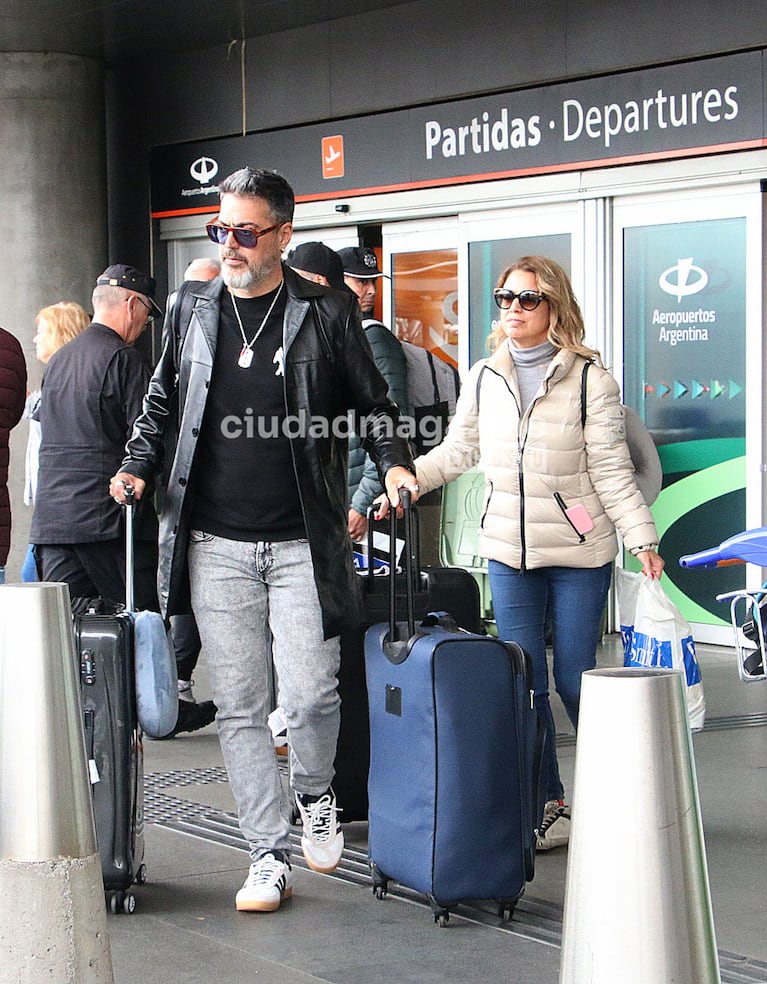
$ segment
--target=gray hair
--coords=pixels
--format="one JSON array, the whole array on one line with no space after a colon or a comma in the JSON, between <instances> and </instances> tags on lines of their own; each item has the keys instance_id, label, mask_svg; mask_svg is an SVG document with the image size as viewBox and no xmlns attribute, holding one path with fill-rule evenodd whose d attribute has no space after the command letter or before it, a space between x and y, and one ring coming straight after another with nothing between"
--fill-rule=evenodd
<instances>
[{"instance_id":1,"label":"gray hair","mask_svg":"<svg viewBox=\"0 0 767 984\"><path fill-rule=\"evenodd\" d=\"M295 203L293 190L284 177L274 171L254 168L248 165L231 174L223 180L219 187L220 195L231 194L247 197L256 197L264 199L268 205L275 222L282 223L292 222Z\"/></svg>"}]
</instances>

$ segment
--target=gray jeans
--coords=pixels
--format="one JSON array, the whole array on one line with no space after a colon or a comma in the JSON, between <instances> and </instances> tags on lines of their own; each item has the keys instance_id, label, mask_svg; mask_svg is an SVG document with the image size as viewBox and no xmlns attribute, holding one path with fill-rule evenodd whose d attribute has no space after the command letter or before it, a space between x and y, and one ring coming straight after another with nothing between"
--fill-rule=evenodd
<instances>
[{"instance_id":1,"label":"gray jeans","mask_svg":"<svg viewBox=\"0 0 767 984\"><path fill-rule=\"evenodd\" d=\"M222 754L239 815L240 827L254 858L265 849L277 848L289 853L290 810L285 797L267 718L272 708L272 659L279 682L279 701L287 716L290 751L291 788L300 793L323 794L332 781L340 714L337 680L339 665L339 638L324 640L320 607L307 540L279 542L239 542L192 530L188 552L192 604L211 677Z\"/></svg>"}]
</instances>

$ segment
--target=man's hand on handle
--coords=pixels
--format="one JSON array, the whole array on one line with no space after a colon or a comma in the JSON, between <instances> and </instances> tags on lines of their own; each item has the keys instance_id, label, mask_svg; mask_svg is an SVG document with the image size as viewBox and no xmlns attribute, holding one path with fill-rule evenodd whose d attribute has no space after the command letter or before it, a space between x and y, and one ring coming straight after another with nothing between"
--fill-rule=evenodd
<instances>
[{"instance_id":1,"label":"man's hand on handle","mask_svg":"<svg viewBox=\"0 0 767 984\"><path fill-rule=\"evenodd\" d=\"M146 487L146 482L142 479L125 472L119 472L110 480L109 495L119 504L124 505L126 501L125 494L125 486L128 485L132 486L134 490L134 498L136 501L140 500Z\"/></svg>"}]
</instances>

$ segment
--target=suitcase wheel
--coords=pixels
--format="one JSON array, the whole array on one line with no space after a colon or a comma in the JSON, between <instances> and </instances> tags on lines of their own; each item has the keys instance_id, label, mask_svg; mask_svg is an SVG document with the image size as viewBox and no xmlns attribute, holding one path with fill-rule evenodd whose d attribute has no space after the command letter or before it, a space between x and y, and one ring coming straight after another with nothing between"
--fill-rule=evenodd
<instances>
[{"instance_id":1,"label":"suitcase wheel","mask_svg":"<svg viewBox=\"0 0 767 984\"><path fill-rule=\"evenodd\" d=\"M147 880L147 872L146 865L142 863L139 867L136 873L135 878L135 882L141 885L145 884Z\"/></svg>"},{"instance_id":2,"label":"suitcase wheel","mask_svg":"<svg viewBox=\"0 0 767 984\"><path fill-rule=\"evenodd\" d=\"M136 906L136 899L132 892L118 891L109 891L105 893L106 904L111 913L116 914L121 911L128 915L134 913Z\"/></svg>"},{"instance_id":3,"label":"suitcase wheel","mask_svg":"<svg viewBox=\"0 0 767 984\"><path fill-rule=\"evenodd\" d=\"M372 886L374 896L381 902L386 897L388 888L388 879L381 871L374 862L371 862Z\"/></svg>"},{"instance_id":4,"label":"suitcase wheel","mask_svg":"<svg viewBox=\"0 0 767 984\"><path fill-rule=\"evenodd\" d=\"M434 922L438 924L440 928L445 928L449 922L450 913L448 909L441 905L432 897L429 898L430 905L434 918Z\"/></svg>"},{"instance_id":5,"label":"suitcase wheel","mask_svg":"<svg viewBox=\"0 0 767 984\"><path fill-rule=\"evenodd\" d=\"M516 902L500 902L498 906L498 914L504 924L511 922L516 906Z\"/></svg>"}]
</instances>

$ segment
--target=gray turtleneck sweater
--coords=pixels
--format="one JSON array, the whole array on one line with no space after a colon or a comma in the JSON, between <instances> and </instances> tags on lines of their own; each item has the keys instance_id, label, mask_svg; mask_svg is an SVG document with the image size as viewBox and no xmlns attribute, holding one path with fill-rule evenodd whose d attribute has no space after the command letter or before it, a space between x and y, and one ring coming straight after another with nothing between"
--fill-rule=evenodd
<instances>
[{"instance_id":1,"label":"gray turtleneck sweater","mask_svg":"<svg viewBox=\"0 0 767 984\"><path fill-rule=\"evenodd\" d=\"M525 413L538 390L545 376L549 363L556 353L557 349L551 342L547 341L539 345L529 348L518 348L509 343L509 348L516 371L521 400L521 414Z\"/></svg>"}]
</instances>

